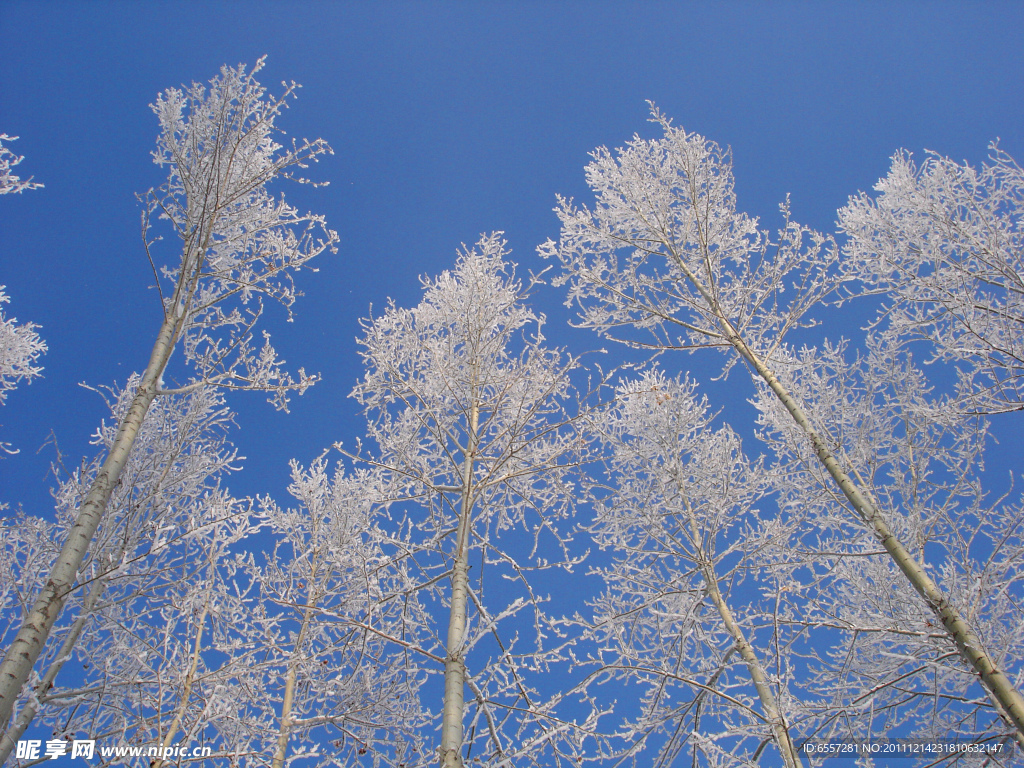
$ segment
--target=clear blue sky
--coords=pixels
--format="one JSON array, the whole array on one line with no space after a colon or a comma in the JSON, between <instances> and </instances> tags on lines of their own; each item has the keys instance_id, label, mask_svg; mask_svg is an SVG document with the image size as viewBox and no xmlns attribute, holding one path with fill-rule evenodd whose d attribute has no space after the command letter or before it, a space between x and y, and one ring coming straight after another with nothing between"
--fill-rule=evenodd
<instances>
[{"instance_id":1,"label":"clear blue sky","mask_svg":"<svg viewBox=\"0 0 1024 768\"><path fill-rule=\"evenodd\" d=\"M53 450L37 451L53 429L63 453L75 464L105 409L100 399L76 383L109 384L144 366L160 312L139 235L137 193L161 182L161 172L149 161L157 124L147 106L163 88L213 77L220 66L270 57L261 80L273 90L283 78L305 85L282 124L292 135L328 138L337 154L313 169L313 176L332 181L328 190L290 189L299 206L324 213L341 236L340 253L320 259L320 274L304 276L295 324L270 323L279 349L292 366L322 371L324 382L295 402L291 416L278 415L257 395L231 397L241 429L233 437L249 461L230 486L238 493L284 493L289 457L307 462L336 440L352 441L362 430L354 403L346 397L360 372L354 339L371 302L380 308L389 296L406 305L419 301L418 275L450 267L459 242L473 243L480 232L503 229L523 270L539 267L534 247L558 231L552 208L556 192L586 199L582 168L595 145L620 145L635 132L651 137L645 100L652 99L679 124L733 147L740 206L774 227L778 201L791 192L795 219L824 230L832 227L836 208L884 174L895 149L932 150L978 163L995 137L1018 159L1024 158L1024 11L1022 3L710 3L602 2L370 3L28 2L0 2L0 131L23 137L12 147L27 158L19 169L47 187L0 200L0 279L13 299L8 312L40 324L51 351L44 357L45 378L13 393L0 411L0 438L21 448L20 455L0 459L0 499L44 515L49 509L46 474ZM556 341L580 348L597 343L588 333L563 330L560 293L550 291L537 297Z\"/></svg>"}]
</instances>

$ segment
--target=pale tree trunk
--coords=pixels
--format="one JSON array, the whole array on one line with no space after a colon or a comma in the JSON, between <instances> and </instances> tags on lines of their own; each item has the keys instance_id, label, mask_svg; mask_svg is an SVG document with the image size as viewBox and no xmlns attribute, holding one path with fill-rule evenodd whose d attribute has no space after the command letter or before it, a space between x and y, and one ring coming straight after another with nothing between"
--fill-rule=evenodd
<instances>
[{"instance_id":1,"label":"pale tree trunk","mask_svg":"<svg viewBox=\"0 0 1024 768\"><path fill-rule=\"evenodd\" d=\"M179 730L185 714L194 684L202 649L202 636L213 597L214 571L215 566L214 559L215 546L211 544L207 564L208 568L207 577L210 584L202 610L197 622L196 637L193 649L190 665L179 700L175 715L161 743L164 750L171 746L172 740ZM166 762L161 758L157 758L151 762L151 768L161 768Z\"/></svg>"},{"instance_id":2,"label":"pale tree trunk","mask_svg":"<svg viewBox=\"0 0 1024 768\"><path fill-rule=\"evenodd\" d=\"M105 573L94 580L79 615L69 629L59 651L45 673L35 687L35 695L25 703L12 727L5 731L0 739L0 765L4 764L37 714L39 705L45 702L45 696L51 689L64 664L69 660L86 622L105 591L109 577ZM154 487L154 491L161 488L169 473L173 463L168 462ZM119 561L125 552L123 543L118 549L111 561Z\"/></svg>"},{"instance_id":3,"label":"pale tree trunk","mask_svg":"<svg viewBox=\"0 0 1024 768\"><path fill-rule=\"evenodd\" d=\"M182 723L194 683L202 648L202 635L209 608L210 599L209 595L198 620L197 633L190 665L182 692L179 698L179 703L173 720L161 742L161 747L165 750L170 746ZM166 763L163 759L157 758L151 762L151 768L160 768Z\"/></svg>"},{"instance_id":4,"label":"pale tree trunk","mask_svg":"<svg viewBox=\"0 0 1024 768\"><path fill-rule=\"evenodd\" d=\"M128 411L121 424L109 453L95 479L43 588L0 665L0 727L6 729L12 715L15 701L26 683L68 595L73 588L80 568L125 465L144 418L158 391L161 377L174 345L177 323L173 316L166 316L162 325L143 379Z\"/></svg>"},{"instance_id":5,"label":"pale tree trunk","mask_svg":"<svg viewBox=\"0 0 1024 768\"><path fill-rule=\"evenodd\" d=\"M311 554L314 558L308 580L309 588L301 626L296 638L287 672L276 748L272 763L272 768L283 768L285 761L289 736L293 724L292 713L297 682L299 658L307 630L312 618L317 600L315 596L315 582L317 571L316 552Z\"/></svg>"},{"instance_id":6,"label":"pale tree trunk","mask_svg":"<svg viewBox=\"0 0 1024 768\"><path fill-rule=\"evenodd\" d=\"M800 768L802 763L767 677L754 649L735 620L726 600L721 593L713 563L703 549L699 527L688 501L684 498L683 503L689 518L694 548L700 570L708 591L709 596L721 619L724 627L734 642L734 646L747 666L748 672L758 694L765 717L770 726L777 746L788 768Z\"/></svg>"},{"instance_id":7,"label":"pale tree trunk","mask_svg":"<svg viewBox=\"0 0 1024 768\"><path fill-rule=\"evenodd\" d=\"M447 639L445 667L445 686L442 725L441 758L441 768L462 768L462 761L465 673L465 661L463 649L467 622L467 608L469 592L468 565L472 507L474 455L476 448L479 412L474 391L466 450L464 458L459 523L452 579L452 592Z\"/></svg>"},{"instance_id":8,"label":"pale tree trunk","mask_svg":"<svg viewBox=\"0 0 1024 768\"><path fill-rule=\"evenodd\" d=\"M14 750L18 741L24 734L38 712L39 705L45 701L44 696L52 687L58 674L70 656L91 613L106 586L107 577L99 577L91 587L82 611L70 628L54 660L35 688L35 695L24 704L11 728L7 729L0 740L0 765L4 764Z\"/></svg>"},{"instance_id":9,"label":"pale tree trunk","mask_svg":"<svg viewBox=\"0 0 1024 768\"><path fill-rule=\"evenodd\" d=\"M702 297L715 316L726 339L768 385L807 436L817 456L864 523L869 526L886 551L941 622L956 645L963 659L969 663L997 702L1004 721L1015 728L1017 741L1024 749L1024 699L986 651L980 638L938 586L896 537L880 512L861 492L833 456L800 406L765 363L755 354L722 311L718 303L674 250L670 252L674 262ZM706 243L702 242L706 259L711 260Z\"/></svg>"},{"instance_id":10,"label":"pale tree trunk","mask_svg":"<svg viewBox=\"0 0 1024 768\"><path fill-rule=\"evenodd\" d=\"M777 701L766 675L754 649L746 638L741 627L737 624L727 603L720 591L712 566L706 562L702 562L701 567L710 597L725 627L746 665L752 681L758 694L765 717L770 726L777 746L788 768L798 768L802 765L784 717L779 709Z\"/></svg>"}]
</instances>

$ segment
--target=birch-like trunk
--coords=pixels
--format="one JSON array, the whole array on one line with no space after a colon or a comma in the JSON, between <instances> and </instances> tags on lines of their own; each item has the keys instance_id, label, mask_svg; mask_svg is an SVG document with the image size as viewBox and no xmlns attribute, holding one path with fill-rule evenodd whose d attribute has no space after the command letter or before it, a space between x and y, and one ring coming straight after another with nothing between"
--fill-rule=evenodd
<instances>
[{"instance_id":1,"label":"birch-like trunk","mask_svg":"<svg viewBox=\"0 0 1024 768\"><path fill-rule=\"evenodd\" d=\"M5 731L0 739L0 765L4 764L16 746L17 741L21 738L38 713L39 705L47 702L46 694L51 690L61 669L70 658L86 623L106 589L109 573L96 578L92 583L80 613L70 627L59 651L45 673L35 687L35 695L25 702L13 726ZM162 486L171 469L173 462L168 462L154 487L154 492ZM113 555L111 562L117 562L125 553L124 542Z\"/></svg>"},{"instance_id":2,"label":"birch-like trunk","mask_svg":"<svg viewBox=\"0 0 1024 768\"><path fill-rule=\"evenodd\" d=\"M161 742L162 750L168 750L184 719L194 684L202 651L202 638L206 619L209 614L215 577L214 571L215 567L214 557L215 547L211 544L207 561L207 578L209 586L201 613L197 623L196 637L193 649L190 665L172 722ZM151 768L162 768L166 762L161 757L151 761Z\"/></svg>"},{"instance_id":3,"label":"birch-like trunk","mask_svg":"<svg viewBox=\"0 0 1024 768\"><path fill-rule=\"evenodd\" d=\"M452 592L447 639L445 667L445 687L442 723L441 768L462 768L462 761L465 673L465 662L463 648L466 633L469 584L468 574L469 540L473 499L473 469L476 447L479 413L474 391L463 469L459 524L452 578Z\"/></svg>"},{"instance_id":4,"label":"birch-like trunk","mask_svg":"<svg viewBox=\"0 0 1024 768\"><path fill-rule=\"evenodd\" d=\"M746 638L741 627L737 623L727 602L721 593L713 563L702 547L699 527L688 501L684 500L691 528L691 534L699 568L710 598L718 613L726 630L733 640L736 649L745 663L760 700L764 715L770 726L777 746L788 768L801 768L801 762L784 717L779 709L777 700L755 650Z\"/></svg>"},{"instance_id":5,"label":"birch-like trunk","mask_svg":"<svg viewBox=\"0 0 1024 768\"><path fill-rule=\"evenodd\" d=\"M312 618L317 600L315 596L315 583L317 572L316 552L314 552L312 566L308 579L309 588L301 626L296 638L287 672L276 748L272 763L272 768L283 768L287 752L287 746L291 729L293 725L292 714L301 650L309 624Z\"/></svg>"},{"instance_id":6,"label":"birch-like trunk","mask_svg":"<svg viewBox=\"0 0 1024 768\"><path fill-rule=\"evenodd\" d=\"M211 601L209 594L198 620L197 632L189 670L186 676L185 682L173 720L161 742L162 754L169 748L181 725L188 705L194 683L202 648L202 636ZM161 768L166 762L161 758L156 758L151 763L151 768Z\"/></svg>"},{"instance_id":7,"label":"birch-like trunk","mask_svg":"<svg viewBox=\"0 0 1024 768\"><path fill-rule=\"evenodd\" d=\"M100 577L93 582L81 612L72 625L54 660L35 687L35 694L24 704L11 728L7 729L0 740L0 765L4 765L17 744L38 713L39 705L46 701L45 695L50 690L63 666L68 661L85 625L104 590L107 582L106 577Z\"/></svg>"},{"instance_id":8,"label":"birch-like trunk","mask_svg":"<svg viewBox=\"0 0 1024 768\"><path fill-rule=\"evenodd\" d=\"M735 646L746 665L752 681L757 691L764 715L770 726L777 746L788 768L798 768L802 765L784 717L781 712L767 677L754 649L745 636L741 627L737 624L727 603L720 591L712 566L706 562L701 562L701 568L711 600L717 610L726 630L733 639Z\"/></svg>"},{"instance_id":9,"label":"birch-like trunk","mask_svg":"<svg viewBox=\"0 0 1024 768\"><path fill-rule=\"evenodd\" d=\"M128 411L121 423L110 451L94 481L42 590L21 626L0 667L0 727L6 731L17 698L25 685L68 596L74 587L79 570L106 509L112 492L120 477L146 414L158 391L162 374L174 345L177 323L173 316L166 316L162 325L141 383Z\"/></svg>"}]
</instances>

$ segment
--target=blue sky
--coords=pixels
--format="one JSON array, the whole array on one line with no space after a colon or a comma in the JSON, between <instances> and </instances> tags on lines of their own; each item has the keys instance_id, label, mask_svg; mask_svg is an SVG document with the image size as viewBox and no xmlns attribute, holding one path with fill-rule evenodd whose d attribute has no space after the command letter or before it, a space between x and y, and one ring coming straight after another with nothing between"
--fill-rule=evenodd
<instances>
[{"instance_id":1,"label":"blue sky","mask_svg":"<svg viewBox=\"0 0 1024 768\"><path fill-rule=\"evenodd\" d=\"M0 208L0 284L7 284L14 316L39 323L49 346L43 379L14 393L0 414L2 438L21 448L21 454L0 460L2 498L45 514L50 448L37 453L52 429L64 454L75 461L104 411L100 399L76 383L108 384L143 366L158 322L158 305L140 240L136 194L161 182L160 170L149 161L157 124L147 105L166 87L211 78L223 63L250 62L267 53L266 86L294 79L305 87L281 124L295 136L326 137L337 153L312 170L330 188L287 190L299 206L324 213L341 236L340 254L320 258L320 274L304 276L295 324L271 323L279 349L292 365L323 372L324 382L295 402L291 416L278 415L256 395L234 397L247 471L231 482L239 493L282 492L291 456L307 461L336 440L351 441L361 430L354 402L346 397L360 372L354 339L370 304L413 303L419 299L418 275L450 267L457 245L501 228L523 269L538 268L535 246L558 231L552 208L556 192L586 200L582 168L595 145L619 146L635 132L652 137L645 100L650 99L682 125L733 147L740 206L774 227L778 202L790 192L795 219L822 229L831 228L837 206L884 174L895 149L930 150L978 162L995 136L1016 158L1024 157L1024 6L1018 3L588 3L203 3L7 2L0 5L0 131L22 136L13 147L27 158L20 168L46 185L45 189L4 199ZM596 344L590 334L564 329L560 295L553 290L537 296L555 340L578 348Z\"/></svg>"}]
</instances>

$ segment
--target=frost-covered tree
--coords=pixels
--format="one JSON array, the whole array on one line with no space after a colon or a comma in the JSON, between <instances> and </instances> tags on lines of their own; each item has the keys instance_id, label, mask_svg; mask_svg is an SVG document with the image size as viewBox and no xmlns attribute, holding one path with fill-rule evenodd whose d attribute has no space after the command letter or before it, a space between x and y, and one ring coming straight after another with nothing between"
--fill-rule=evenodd
<instances>
[{"instance_id":1,"label":"frost-covered tree","mask_svg":"<svg viewBox=\"0 0 1024 768\"><path fill-rule=\"evenodd\" d=\"M61 551L37 599L0 665L0 723L6 728L14 705L76 580L78 572L152 403L159 397L212 386L266 391L277 406L284 409L289 392L305 390L316 379L300 369L297 379L284 371L265 333L262 347L253 341L253 330L261 315L263 298L275 299L289 309L297 294L291 274L336 242L336 236L318 215L304 214L271 195L267 185L331 150L323 140L297 142L282 147L276 121L297 87L294 83L279 97L269 97L253 76L262 66L262 59L252 71L227 67L206 87L197 83L184 90L168 89L153 105L161 129L153 159L169 169L166 183L143 196L147 254L155 265L149 222L153 215L167 221L181 242L180 256L156 276L162 302L162 317L149 361L109 451L78 511ZM183 372L192 379L175 388L165 384L165 374L173 351L180 350Z\"/></svg>"},{"instance_id":2,"label":"frost-covered tree","mask_svg":"<svg viewBox=\"0 0 1024 768\"><path fill-rule=\"evenodd\" d=\"M741 363L768 388L797 427L796 433L829 477L829 492L840 493L853 516L879 543L985 686L1009 723L1024 739L1024 699L987 649L974 626L974 617L952 598L951 585L939 586L942 575L928 568L927 554L900 538L901 533L835 450L830 423L815 421L806 404L778 376L789 355L783 346L788 332L808 323L808 312L834 293L841 279L837 274L838 250L831 240L789 221L789 216L774 239L736 207L730 154L703 137L672 126L669 120L655 110L652 119L662 127L663 138L649 141L637 137L615 153L599 148L585 172L598 201L592 210L561 199L556 210L562 222L561 241L545 243L540 252L563 263L562 282L569 285L569 303L580 307L582 324L626 343L658 350L715 346L731 352L728 365Z\"/></svg>"},{"instance_id":3,"label":"frost-covered tree","mask_svg":"<svg viewBox=\"0 0 1024 768\"><path fill-rule=\"evenodd\" d=\"M958 369L961 407L985 413L1024 409L1024 171L1009 155L993 143L990 162L977 169L931 153L918 168L907 152L895 155L889 175L876 185L878 196L860 195L839 211L839 226L846 236L844 266L871 290L883 293L886 308L880 316L885 332L905 341L925 342L928 357L952 362Z\"/></svg>"},{"instance_id":4,"label":"frost-covered tree","mask_svg":"<svg viewBox=\"0 0 1024 768\"><path fill-rule=\"evenodd\" d=\"M35 595L41 586L42 579L59 550L54 523L32 516L20 511L0 518L0 536L4 545L0 548L0 609L0 638L8 639L12 637L24 616L30 609Z\"/></svg>"},{"instance_id":5,"label":"frost-covered tree","mask_svg":"<svg viewBox=\"0 0 1024 768\"><path fill-rule=\"evenodd\" d=\"M367 752L394 765L411 764L423 751L418 691L421 681L421 658L408 647L422 643L423 618L415 595L402 592L409 579L403 572L406 562L387 553L389 536L380 528L387 501L379 471L362 469L346 475L340 466L331 474L323 456L306 469L293 462L290 492L301 504L298 509L283 509L268 499L263 502L260 515L276 542L261 565L252 556L239 560L239 577L254 585L250 610L234 629L241 648L252 649L251 661L234 673L232 705L249 726L249 750L258 756L253 765L271 756L270 765L279 768L299 759L306 765L354 764Z\"/></svg>"},{"instance_id":6,"label":"frost-covered tree","mask_svg":"<svg viewBox=\"0 0 1024 768\"><path fill-rule=\"evenodd\" d=\"M52 728L54 738L102 738L124 746L171 747L184 741L211 748L209 759L236 766L336 765L368 753L375 762L408 763L421 751L418 656L407 651L422 623L414 599L395 590L396 565L384 552L385 536L376 523L382 508L373 471L330 475L322 457L306 470L294 465L291 489L303 506L287 511L265 498L258 507L232 498L212 483L203 495L167 493L176 508L163 511L157 544L113 573L103 570L92 582L80 615L68 632L59 627L53 639L64 639L36 693L42 721ZM74 686L49 685L66 663L78 666ZM256 542L271 547L264 554L244 550ZM173 762L155 759L155 768Z\"/></svg>"},{"instance_id":7,"label":"frost-covered tree","mask_svg":"<svg viewBox=\"0 0 1024 768\"><path fill-rule=\"evenodd\" d=\"M560 719L558 708L570 694L549 695L534 688L530 672L548 668L550 650L544 642L545 634L557 635L528 576L531 572L559 566L570 568L577 560L557 524L574 510L573 470L585 446L568 410L571 394L569 376L578 360L544 345L541 318L525 306L528 290L516 279L499 234L491 234L460 254L454 270L424 281L424 299L412 310L390 305L382 316L365 321L361 352L368 372L352 394L365 409L375 453L360 448L356 456L381 468L394 496L409 499L393 508L406 510L398 538L412 562L407 571L418 578L407 587L448 606L445 629L433 632L435 646L420 649L426 658L444 669L444 701L441 726L440 763L447 768L479 759L493 766L534 762L545 751L556 764L583 757L582 741L593 728L594 714L577 724ZM510 624L535 628L525 643L505 629Z\"/></svg>"},{"instance_id":8,"label":"frost-covered tree","mask_svg":"<svg viewBox=\"0 0 1024 768\"><path fill-rule=\"evenodd\" d=\"M247 505L233 501L219 489L219 478L232 468L236 455L225 435L231 416L214 388L202 388L185 395L161 398L150 411L111 499L90 551L78 574L79 587L69 595L69 605L45 645L40 672L25 689L16 717L0 744L0 762L7 757L17 740L38 714L54 726L57 736L80 727L88 732L122 733L129 688L138 682L139 661L149 653L140 647L143 626L153 625L154 614L143 605L152 595L191 580L196 567L196 540L215 535L227 542L227 530L239 529L236 539L248 531ZM63 480L56 492L57 520L53 524L25 515L8 522L2 550L11 568L8 597L4 605L4 640L9 642L46 577L48 566L75 519L75 514L116 437L120 422L135 396L140 377L135 376L122 388L107 393L112 420L103 424L93 438L100 454ZM169 612L155 623L154 633L173 627L182 614ZM68 663L84 665L73 676L73 691L58 677Z\"/></svg>"},{"instance_id":9,"label":"frost-covered tree","mask_svg":"<svg viewBox=\"0 0 1024 768\"><path fill-rule=\"evenodd\" d=\"M259 528L249 504L215 488L198 503L187 506L188 524L164 531L165 540L140 563L134 578L110 582L100 599L88 600L83 631L70 657L81 683L56 687L39 698L46 705L39 719L51 728L54 738L101 738L123 746L169 747L188 739L203 746L219 745L211 726L235 714L227 679L248 661L247 654L225 655L217 645L218 638L231 637L251 607L236 592L230 550ZM61 651L68 652L66 639Z\"/></svg>"},{"instance_id":10,"label":"frost-covered tree","mask_svg":"<svg viewBox=\"0 0 1024 768\"><path fill-rule=\"evenodd\" d=\"M33 182L31 178L22 181L19 176L13 174L11 169L18 165L24 160L24 156L18 156L8 147L3 146L4 141L10 142L18 139L18 137L0 133L0 195L4 194L19 193L27 189L34 189L43 187L41 183Z\"/></svg>"},{"instance_id":11,"label":"frost-covered tree","mask_svg":"<svg viewBox=\"0 0 1024 768\"><path fill-rule=\"evenodd\" d=\"M779 546L775 577L788 588L778 594L778 642L803 659L804 674L795 680L809 711L805 733L860 738L910 730L922 738L941 739L952 733L982 741L1006 731L999 719L999 704L980 694L976 677L925 603L904 587L901 573L870 533L852 521L789 414L766 387L757 396L764 436L780 463L771 479L785 514L802 521ZM779 369L788 389L804 403L815 424L827 424L833 449L914 554L940 576L952 602L970 619L986 649L1010 678L1019 680L1024 671L1024 521L1019 500L985 494L982 472L987 423L960 417L955 396L936 396L922 369L888 336L870 336L859 355L846 345L796 349Z\"/></svg>"},{"instance_id":12,"label":"frost-covered tree","mask_svg":"<svg viewBox=\"0 0 1024 768\"><path fill-rule=\"evenodd\" d=\"M755 557L767 538L779 536L779 527L761 524L755 506L770 487L761 464L747 460L736 434L728 427L713 428L713 414L690 380L673 379L655 369L617 387L613 403L593 422L606 448L605 477L593 486L595 521L591 530L599 546L612 552L612 564L598 570L608 589L594 604L599 666L597 677L624 678L629 686L643 685L642 712L628 726L631 754L652 743L657 744L658 764L670 764L688 750L694 758L713 752L732 755L738 766L763 751L766 741L773 741L787 767L801 764L780 699L787 697L787 680L770 679L764 651L755 645L758 613L746 611L749 597L735 597L743 583L760 568ZM745 704L753 691L759 705Z\"/></svg>"}]
</instances>

